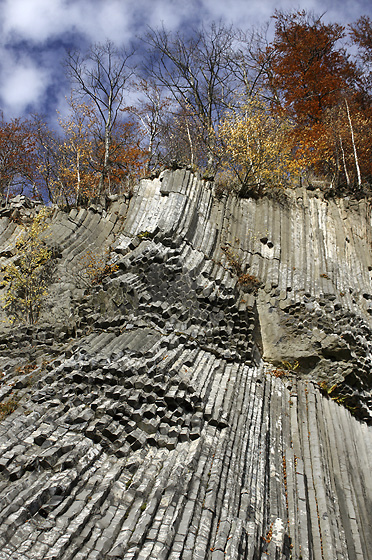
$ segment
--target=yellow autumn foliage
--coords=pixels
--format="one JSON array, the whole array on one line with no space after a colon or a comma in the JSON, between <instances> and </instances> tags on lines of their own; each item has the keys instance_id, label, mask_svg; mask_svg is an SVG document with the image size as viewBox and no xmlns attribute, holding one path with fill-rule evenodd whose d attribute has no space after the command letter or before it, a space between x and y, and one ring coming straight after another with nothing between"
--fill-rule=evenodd
<instances>
[{"instance_id":1,"label":"yellow autumn foliage","mask_svg":"<svg viewBox=\"0 0 372 560\"><path fill-rule=\"evenodd\" d=\"M243 187L270 186L284 186L301 170L301 161L295 158L292 137L292 125L288 119L273 114L265 102L257 96L246 99L236 108L229 110L222 121L218 131L222 146L221 153L222 167L224 171L230 171L236 176Z\"/></svg>"},{"instance_id":2,"label":"yellow autumn foliage","mask_svg":"<svg viewBox=\"0 0 372 560\"><path fill-rule=\"evenodd\" d=\"M80 265L76 273L80 283L87 288L97 285L102 283L103 279L109 276L118 270L118 266L114 262L110 262L110 248L108 248L101 253L88 249L84 255L80 260Z\"/></svg>"},{"instance_id":3,"label":"yellow autumn foliage","mask_svg":"<svg viewBox=\"0 0 372 560\"><path fill-rule=\"evenodd\" d=\"M42 209L34 219L31 226L21 233L16 243L16 252L14 261L4 268L3 275L3 286L8 287L3 299L3 308L7 313L12 323L18 321L32 324L36 322L46 295L50 274L50 267L52 254L40 236L47 229L47 209Z\"/></svg>"},{"instance_id":4,"label":"yellow autumn foliage","mask_svg":"<svg viewBox=\"0 0 372 560\"><path fill-rule=\"evenodd\" d=\"M70 103L72 114L68 117L59 120L59 123L63 130L65 139L60 148L60 154L61 160L60 164L58 181L63 184L65 195L73 202L78 202L81 197L90 197L96 194L98 182L98 176L93 168L93 164L95 157L95 147L93 139L93 131L97 124L97 120L92 106L82 103L76 103L71 96Z\"/></svg>"}]
</instances>

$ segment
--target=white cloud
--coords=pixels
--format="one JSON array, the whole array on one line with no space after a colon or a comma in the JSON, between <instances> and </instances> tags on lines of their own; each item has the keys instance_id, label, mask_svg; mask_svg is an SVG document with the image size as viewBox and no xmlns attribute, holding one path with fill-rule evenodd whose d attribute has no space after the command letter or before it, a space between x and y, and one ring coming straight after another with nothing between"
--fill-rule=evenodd
<instances>
[{"instance_id":1,"label":"white cloud","mask_svg":"<svg viewBox=\"0 0 372 560\"><path fill-rule=\"evenodd\" d=\"M102 42L108 37L113 41L119 43L127 41L134 32L132 21L139 7L138 3L124 0L94 0L5 0L1 9L3 25L3 38L7 41L25 40L38 44L70 32L76 33L85 37L88 42ZM144 10L144 22L147 16L152 10Z\"/></svg>"},{"instance_id":2,"label":"white cloud","mask_svg":"<svg viewBox=\"0 0 372 560\"><path fill-rule=\"evenodd\" d=\"M5 66L3 58L0 87L0 96L2 101L2 105L5 115L18 116L22 115L31 106L35 106L41 101L50 82L49 78L49 74L47 70L38 66L34 61L27 57L17 60L12 56L8 56Z\"/></svg>"},{"instance_id":3,"label":"white cloud","mask_svg":"<svg viewBox=\"0 0 372 560\"><path fill-rule=\"evenodd\" d=\"M132 25L132 21L131 10L126 8L127 2L118 0L108 0L95 2L90 0L82 0L76 3L75 24L75 29L84 36L89 43L103 42L108 38L118 45L125 44L133 37L135 30Z\"/></svg>"},{"instance_id":4,"label":"white cloud","mask_svg":"<svg viewBox=\"0 0 372 560\"><path fill-rule=\"evenodd\" d=\"M186 31L191 22L193 26L221 19L227 26L231 23L243 29L258 27L268 21L276 9L287 11L303 8L318 14L325 13L324 20L346 24L354 21L363 14L371 15L370 0L346 0L341 3L337 0L302 0L302 6L298 0L236 0L0 0L0 109L19 114L31 104L44 103L48 86L60 83L62 76L60 62L63 55L63 44L70 40L84 44L103 42L108 38L119 46L127 44L137 36L145 33L147 26L158 27L163 23L167 29ZM61 98L69 92L64 91L56 96Z\"/></svg>"},{"instance_id":5,"label":"white cloud","mask_svg":"<svg viewBox=\"0 0 372 560\"><path fill-rule=\"evenodd\" d=\"M58 82L62 72L60 65L63 50L56 51L54 41L65 41L70 37L79 38L87 44L99 42L103 42L108 38L119 45L128 43L148 25L157 26L163 22L169 28L176 28L187 19L188 14L196 10L199 1L147 0L4 0L0 4L0 59L1 63L0 78L0 93L1 107L6 114L19 115L31 105L35 106L42 101L50 84Z\"/></svg>"},{"instance_id":6,"label":"white cloud","mask_svg":"<svg viewBox=\"0 0 372 560\"><path fill-rule=\"evenodd\" d=\"M151 4L151 8L148 13L148 25L151 27L155 27L159 26L163 23L166 28L171 29L175 29L182 28L188 21L200 19L201 20L203 15L205 15L204 2L196 0L157 0Z\"/></svg>"},{"instance_id":7,"label":"white cloud","mask_svg":"<svg viewBox=\"0 0 372 560\"><path fill-rule=\"evenodd\" d=\"M120 44L126 42L137 33L139 27L158 26L163 22L168 28L173 29L179 27L184 22L199 15L200 11L204 11L202 1L197 0L79 0L4 0L0 10L5 41L12 41L20 39L39 43L71 31L84 35L89 42L101 42L108 38Z\"/></svg>"},{"instance_id":8,"label":"white cloud","mask_svg":"<svg viewBox=\"0 0 372 560\"><path fill-rule=\"evenodd\" d=\"M43 42L50 38L66 31L68 27L74 24L74 9L64 0L30 0L5 0L2 8L3 30L3 35L6 41L21 39L38 43Z\"/></svg>"},{"instance_id":9,"label":"white cloud","mask_svg":"<svg viewBox=\"0 0 372 560\"><path fill-rule=\"evenodd\" d=\"M272 0L201 0L209 15L209 19L214 20L222 19L227 23L231 23L244 29L252 26L259 26L266 23L274 14L275 10L287 12L291 11L304 10L320 15L324 14L324 21L329 22L334 22L346 25L355 21L363 14L372 16L370 0L343 0L342 4L339 0L282 0L278 1Z\"/></svg>"},{"instance_id":10,"label":"white cloud","mask_svg":"<svg viewBox=\"0 0 372 560\"><path fill-rule=\"evenodd\" d=\"M233 23L242 27L264 23L271 17L276 9L287 11L301 8L318 13L327 12L326 17L331 17L342 23L347 19L346 23L355 20L361 13L368 13L367 0L345 0L341 5L338 0L305 0L301 6L298 0L264 1L258 0L171 0L3 0L0 7L3 41L9 41L20 39L39 43L71 31L84 35L91 42L103 41L108 37L115 42L120 43L125 42L137 33L139 27L144 28L148 25L155 27L164 22L165 26L171 29L180 28L191 19L198 20L223 20L227 23Z\"/></svg>"}]
</instances>

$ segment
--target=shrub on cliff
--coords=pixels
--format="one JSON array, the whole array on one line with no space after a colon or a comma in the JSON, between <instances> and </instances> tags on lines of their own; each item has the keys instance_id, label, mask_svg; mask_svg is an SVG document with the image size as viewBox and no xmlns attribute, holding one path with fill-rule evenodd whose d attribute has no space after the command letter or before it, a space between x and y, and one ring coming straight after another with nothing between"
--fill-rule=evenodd
<instances>
[{"instance_id":1,"label":"shrub on cliff","mask_svg":"<svg viewBox=\"0 0 372 560\"><path fill-rule=\"evenodd\" d=\"M222 170L228 173L237 180L240 185L239 196L246 196L252 191L257 192L265 186L270 187L282 187L287 185L290 180L300 172L302 162L297 160L293 156L293 144L292 137L293 127L289 120L283 116L274 115L270 113L268 105L257 96L243 99L239 106L234 108L227 112L219 128L219 134L221 141L221 162Z\"/></svg>"},{"instance_id":2,"label":"shrub on cliff","mask_svg":"<svg viewBox=\"0 0 372 560\"><path fill-rule=\"evenodd\" d=\"M109 247L100 253L89 249L80 260L79 265L75 273L76 275L77 284L88 289L97 285L102 284L103 280L118 270L118 266L113 262L110 261L110 249Z\"/></svg>"},{"instance_id":3,"label":"shrub on cliff","mask_svg":"<svg viewBox=\"0 0 372 560\"><path fill-rule=\"evenodd\" d=\"M34 219L30 227L23 230L16 243L15 259L4 268L3 275L3 286L8 287L3 299L3 306L12 324L17 321L32 324L36 322L47 293L47 287L51 277L52 265L52 253L47 247L41 235L47 228L47 210L43 208Z\"/></svg>"}]
</instances>

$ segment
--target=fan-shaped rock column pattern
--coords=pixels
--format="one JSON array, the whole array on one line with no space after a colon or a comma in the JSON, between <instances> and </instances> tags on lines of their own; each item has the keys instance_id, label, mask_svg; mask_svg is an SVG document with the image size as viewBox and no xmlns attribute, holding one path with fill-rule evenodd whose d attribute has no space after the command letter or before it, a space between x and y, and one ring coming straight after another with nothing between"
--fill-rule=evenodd
<instances>
[{"instance_id":1,"label":"fan-shaped rock column pattern","mask_svg":"<svg viewBox=\"0 0 372 560\"><path fill-rule=\"evenodd\" d=\"M214 196L213 187L186 170L165 171L158 179L142 181L130 200L112 200L109 207L54 212L46 240L58 256L47 308L37 325L18 329L4 327L0 341L3 375L0 396L3 410L13 402L19 406L0 421L0 560L187 559L319 559L372 559L372 478L370 468L372 454L370 333L371 323L371 216L366 201L326 200L319 194L299 188L282 201L266 198L256 201ZM100 285L87 290L79 284L78 267L87 249L98 252L109 245L118 269ZM20 229L7 210L1 219L1 266L15 258L14 246Z\"/></svg>"}]
</instances>

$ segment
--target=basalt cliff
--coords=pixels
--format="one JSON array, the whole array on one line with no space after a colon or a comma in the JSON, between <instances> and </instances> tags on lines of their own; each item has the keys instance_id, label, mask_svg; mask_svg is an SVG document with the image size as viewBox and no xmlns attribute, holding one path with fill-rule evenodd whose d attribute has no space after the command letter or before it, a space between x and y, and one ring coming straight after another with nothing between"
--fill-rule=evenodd
<instances>
[{"instance_id":1,"label":"basalt cliff","mask_svg":"<svg viewBox=\"0 0 372 560\"><path fill-rule=\"evenodd\" d=\"M131 198L112 197L104 204L64 212L56 207L50 214L44 242L53 249L55 265L43 310L36 325L8 325L3 309L0 333L0 560L287 560L372 560L372 250L372 212L368 199L325 199L320 191L297 188L278 198L243 199L214 193L214 185L181 168L140 182ZM0 212L0 267L16 259L16 241L24 225L41 207L20 196ZM82 256L100 254L107 249L112 267L100 283L88 287L80 281Z\"/></svg>"}]
</instances>

